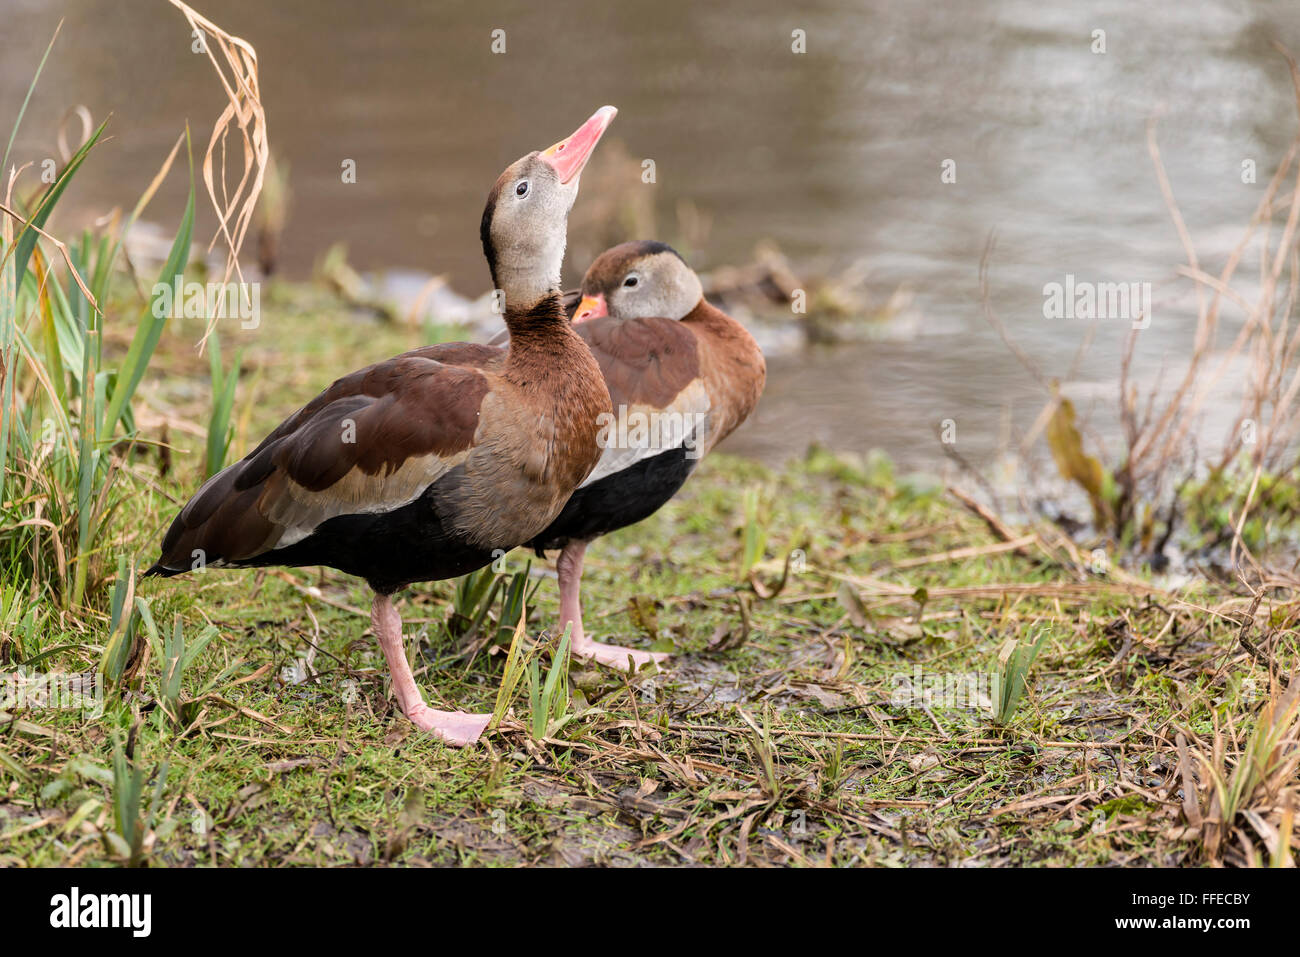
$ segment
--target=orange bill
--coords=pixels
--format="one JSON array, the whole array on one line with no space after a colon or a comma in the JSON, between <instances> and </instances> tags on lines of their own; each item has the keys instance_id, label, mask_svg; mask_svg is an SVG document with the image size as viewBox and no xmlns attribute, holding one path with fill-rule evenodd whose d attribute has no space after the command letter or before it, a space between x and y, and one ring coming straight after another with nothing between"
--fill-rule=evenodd
<instances>
[{"instance_id":1,"label":"orange bill","mask_svg":"<svg viewBox=\"0 0 1300 957\"><path fill-rule=\"evenodd\" d=\"M567 184L581 173L600 139L617 113L617 109L611 106L603 106L569 137L541 152L540 157L554 167L562 184Z\"/></svg>"}]
</instances>

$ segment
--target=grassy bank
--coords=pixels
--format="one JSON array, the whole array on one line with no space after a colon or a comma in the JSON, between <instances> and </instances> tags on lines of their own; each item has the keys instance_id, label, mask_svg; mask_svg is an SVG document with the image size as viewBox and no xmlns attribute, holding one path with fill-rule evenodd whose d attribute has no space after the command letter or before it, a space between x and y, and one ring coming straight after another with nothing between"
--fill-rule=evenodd
<instances>
[{"instance_id":1,"label":"grassy bank","mask_svg":"<svg viewBox=\"0 0 1300 957\"><path fill-rule=\"evenodd\" d=\"M1121 369L1125 452L1113 461L1096 456L1055 380L1034 369L1047 403L1024 444L1042 432L1062 475L1087 493L1093 521L1011 527L964 491L896 475L884 459L816 451L778 470L720 455L706 461L681 495L644 524L601 540L589 553L584 600L590 633L677 654L665 670L630 677L568 663L552 630L558 609L552 567L520 552L468 580L418 585L399 599L418 680L434 706L496 711L501 719L478 747L456 752L420 733L396 711L359 582L321 570L204 571L175 581L139 580L168 524L197 485L341 373L462 330L382 321L318 286L260 282L256 324L166 317L162 291L212 276L190 254L205 235L202 189L224 224L225 280L232 281L270 157L252 50L173 0L209 41L231 105L215 126L243 141L245 178L228 194L223 156L197 155L184 131L135 205L65 243L43 229L65 189L101 141L102 125L40 186L26 166L4 185L0 227L0 865L706 864L727 865L1291 865L1300 734L1294 557L1294 438L1300 434L1300 340L1280 278L1293 257L1297 215L1277 198L1298 150L1284 157L1241 244L1288 209L1257 303L1228 354L1253 358L1239 437L1207 473L1186 462L1197 410L1216 395L1212 344L1235 255L1217 281L1201 272L1189 242L1186 278L1216 290L1199 300L1191 366L1174 395L1141 401ZM169 175L187 177L190 197L161 263L127 262L126 235ZM1208 577L1153 575L1176 528L1188 530L1190 562L1211 558ZM981 271L988 320L1017 349L988 305L990 242ZM1150 149L1175 221L1181 223L1151 134Z\"/></svg>"},{"instance_id":2,"label":"grassy bank","mask_svg":"<svg viewBox=\"0 0 1300 957\"><path fill-rule=\"evenodd\" d=\"M1295 782L1295 708L1275 716L1266 704L1298 663L1290 596L1277 591L1259 602L1205 582L1169 594L1149 579L1087 570L1069 545L1046 528L998 532L939 486L895 477L886 462L816 453L779 471L721 455L706 461L680 497L647 522L602 540L591 551L585 596L589 630L607 639L677 650L671 668L634 678L573 666L568 692L537 737L525 679L502 725L471 751L448 750L419 733L394 709L380 652L368 632L366 588L332 571L209 572L179 580L136 582L159 636L141 624L127 667L98 714L10 703L0 722L0 864L511 864L515 863L905 865L1283 863L1291 837L1287 787ZM244 348L233 452L240 455L286 412L341 371L427 340L432 331L360 320L311 289L268 286L259 331L222 330L226 352ZM168 328L141 387L142 427L171 446L135 452L123 472L129 489L106 534L109 550L148 563L164 526L201 478L208 369L183 321ZM416 586L401 599L418 678L432 704L491 711L503 680L510 619L499 598L468 631L475 610L450 582ZM95 672L103 658L111 610L62 609L9 594L3 670ZM537 642L543 679L557 601L550 564L532 560L524 642ZM500 574L505 583L530 557L516 550ZM917 680L937 696L899 696Z\"/></svg>"}]
</instances>

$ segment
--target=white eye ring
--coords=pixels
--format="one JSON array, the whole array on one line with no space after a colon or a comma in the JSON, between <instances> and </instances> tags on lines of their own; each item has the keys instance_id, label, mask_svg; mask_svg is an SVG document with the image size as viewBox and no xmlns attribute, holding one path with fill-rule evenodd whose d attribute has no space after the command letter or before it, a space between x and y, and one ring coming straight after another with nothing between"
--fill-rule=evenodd
<instances>
[{"instance_id":1,"label":"white eye ring","mask_svg":"<svg viewBox=\"0 0 1300 957\"><path fill-rule=\"evenodd\" d=\"M639 278L636 274L630 274L624 279L623 286L630 288L638 286Z\"/></svg>"},{"instance_id":2,"label":"white eye ring","mask_svg":"<svg viewBox=\"0 0 1300 957\"><path fill-rule=\"evenodd\" d=\"M527 195L530 185L527 180L521 180L516 186L515 192L516 196L522 198Z\"/></svg>"}]
</instances>

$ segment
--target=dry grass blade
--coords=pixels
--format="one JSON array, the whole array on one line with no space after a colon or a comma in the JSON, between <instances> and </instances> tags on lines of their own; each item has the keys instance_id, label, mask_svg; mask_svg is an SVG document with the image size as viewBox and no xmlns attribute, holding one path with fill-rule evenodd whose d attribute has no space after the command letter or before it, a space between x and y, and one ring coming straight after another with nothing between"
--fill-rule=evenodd
<instances>
[{"instance_id":1,"label":"dry grass blade","mask_svg":"<svg viewBox=\"0 0 1300 957\"><path fill-rule=\"evenodd\" d=\"M1201 828L1204 822L1197 796L1191 758L1185 736L1182 732L1178 732L1176 738L1177 747L1179 756L1179 769L1181 777L1183 792L1183 807L1189 824L1194 828Z\"/></svg>"},{"instance_id":2,"label":"dry grass blade","mask_svg":"<svg viewBox=\"0 0 1300 957\"><path fill-rule=\"evenodd\" d=\"M101 312L98 303L86 285L71 259L66 245L15 211L5 204L0 204L0 211L6 214L14 220L23 224L24 228L31 228L40 236L51 242L59 251L71 275L92 309L97 313Z\"/></svg>"},{"instance_id":3,"label":"dry grass blade","mask_svg":"<svg viewBox=\"0 0 1300 957\"><path fill-rule=\"evenodd\" d=\"M1198 830L1204 856L1212 864L1258 865L1264 857L1255 850L1257 836L1269 858L1276 862L1292 859L1291 847L1294 841L1292 795L1300 762L1300 680L1293 676L1285 691L1276 692L1261 710L1255 728L1243 742L1238 740L1232 729L1216 728L1212 747L1187 746L1181 733L1178 738L1184 793L1184 811L1190 826ZM1199 796L1193 792L1188 755L1198 763L1202 778Z\"/></svg>"},{"instance_id":4,"label":"dry grass blade","mask_svg":"<svg viewBox=\"0 0 1300 957\"><path fill-rule=\"evenodd\" d=\"M1156 180L1186 259L1176 272L1192 283L1196 301L1196 323L1185 353L1186 365L1168 391L1157 380L1142 400L1132 382L1132 364L1141 326L1134 326L1121 355L1118 409L1126 450L1107 463L1086 454L1070 419L1066 398L1055 395L1054 385L1013 340L992 307L989 274L995 239L990 235L980 262L980 289L985 318L1007 347L1052 398L1028 434L1033 439L1044 431L1062 473L1087 490L1093 506L1093 528L1117 542L1137 542L1145 554L1161 555L1188 504L1182 493L1190 484L1194 493L1200 485L1195 431L1204 411L1221 401L1221 386L1240 359L1247 362L1239 411L1229 429L1214 475L1242 487L1231 492L1231 566L1242 556L1257 574L1262 574L1243 538L1251 505L1294 467L1294 451L1300 436L1300 325L1290 318L1300 297L1300 186L1300 128L1280 160L1249 221L1216 276L1206 272L1165 169L1153 118L1147 127L1147 145ZM1257 248L1258 273L1247 295L1232 286L1243 265ZM1221 313L1225 301L1240 309L1246 318L1223 345ZM1300 70L1287 50L1278 47L1290 73L1300 114ZM1236 481L1238 458L1248 459L1249 489Z\"/></svg>"},{"instance_id":5,"label":"dry grass blade","mask_svg":"<svg viewBox=\"0 0 1300 957\"><path fill-rule=\"evenodd\" d=\"M204 49L219 77L229 102L216 121L202 165L203 179L219 221L219 228L209 247L215 244L218 235L224 237L227 249L224 282L230 282L232 276L242 277L238 256L247 234L264 181L270 157L266 115L261 102L256 51L248 42L225 31L180 0L168 0L182 12L193 29L204 37ZM237 128L242 149L242 172L233 187L228 183L226 163L226 142L231 130ZM205 334L204 341L216 322L212 319ZM214 49L222 55L219 61Z\"/></svg>"},{"instance_id":6,"label":"dry grass blade","mask_svg":"<svg viewBox=\"0 0 1300 957\"><path fill-rule=\"evenodd\" d=\"M1158 423L1132 452L1135 463L1160 447L1155 462L1162 462L1186 440L1196 416L1236 356L1251 346L1254 356L1243 413L1258 422L1260 434L1251 456L1258 465L1295 433L1296 424L1288 409L1300 383L1300 369L1295 370L1285 392L1281 382L1294 362L1300 337L1286 328L1292 303L1278 304L1277 286L1285 264L1292 262L1292 289L1295 285L1294 245L1300 218L1300 170L1296 174L1291 193L1286 202L1287 215L1281 236L1275 246L1269 241L1269 227L1278 193L1300 147L1300 130L1268 186L1249 225L1233 251L1216 282L1205 282L1160 160L1152 126L1148 143L1162 190L1190 260L1183 274L1194 277L1200 302L1203 282L1216 292L1208 310L1201 309L1191 363L1177 391ZM1220 305L1225 296L1248 309L1247 321L1208 379L1197 381L1198 373L1211 346L1218 321ZM1253 306L1231 293L1229 284L1250 241L1262 226L1264 230L1260 275L1261 287ZM1287 63L1300 113L1300 74L1288 50L1277 48ZM1236 441L1230 441L1224 461L1239 448ZM1274 329L1275 316L1282 328Z\"/></svg>"}]
</instances>

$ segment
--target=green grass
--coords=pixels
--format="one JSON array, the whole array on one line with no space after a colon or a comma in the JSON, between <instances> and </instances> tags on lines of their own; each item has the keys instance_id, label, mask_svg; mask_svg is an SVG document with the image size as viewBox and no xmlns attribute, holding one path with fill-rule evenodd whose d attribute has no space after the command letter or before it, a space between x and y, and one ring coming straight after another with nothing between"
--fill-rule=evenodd
<instances>
[{"instance_id":1,"label":"green grass","mask_svg":"<svg viewBox=\"0 0 1300 957\"><path fill-rule=\"evenodd\" d=\"M588 632L616 642L677 649L668 669L631 678L572 662L566 702L543 647L517 678L512 708L476 749L452 751L419 732L393 708L381 653L368 631L366 587L332 570L205 572L179 579L135 581L134 600L145 604L121 687L106 696L103 715L5 704L0 722L0 864L302 865L527 863L864 865L1197 864L1207 860L1202 834L1184 819L1177 733L1201 747L1221 727L1247 741L1274 674L1292 675L1298 659L1289 596L1274 593L1260 606L1251 645L1271 649L1263 662L1239 643L1245 600L1207 582L1172 595L1079 573L1063 553L1005 551L911 565L907 560L996 543L986 526L931 483L896 478L885 461L816 453L779 471L721 455L707 459L679 497L642 525L599 540L589 552L584 598ZM340 372L427 341L429 331L358 318L312 287L268 286L260 330L222 329L224 346L244 352L231 419L234 457ZM138 391L154 439L165 431L170 450L138 447L121 470L125 501L103 533L111 554L129 556L137 569L152 560L162 531L203 475L211 402L208 360L194 351L199 321L170 323ZM399 598L409 640L418 641L417 678L431 705L493 711L506 667L526 553L506 556L495 598L455 582L420 584ZM6 596L0 670L94 671L111 636L112 575L81 614L19 594ZM1012 663L1024 687L1000 726L987 709L896 701L899 675L991 676L1006 641L1043 638L1036 659ZM554 629L559 605L550 564L533 560L523 636L530 648ZM128 345L109 334L106 353Z\"/></svg>"}]
</instances>

